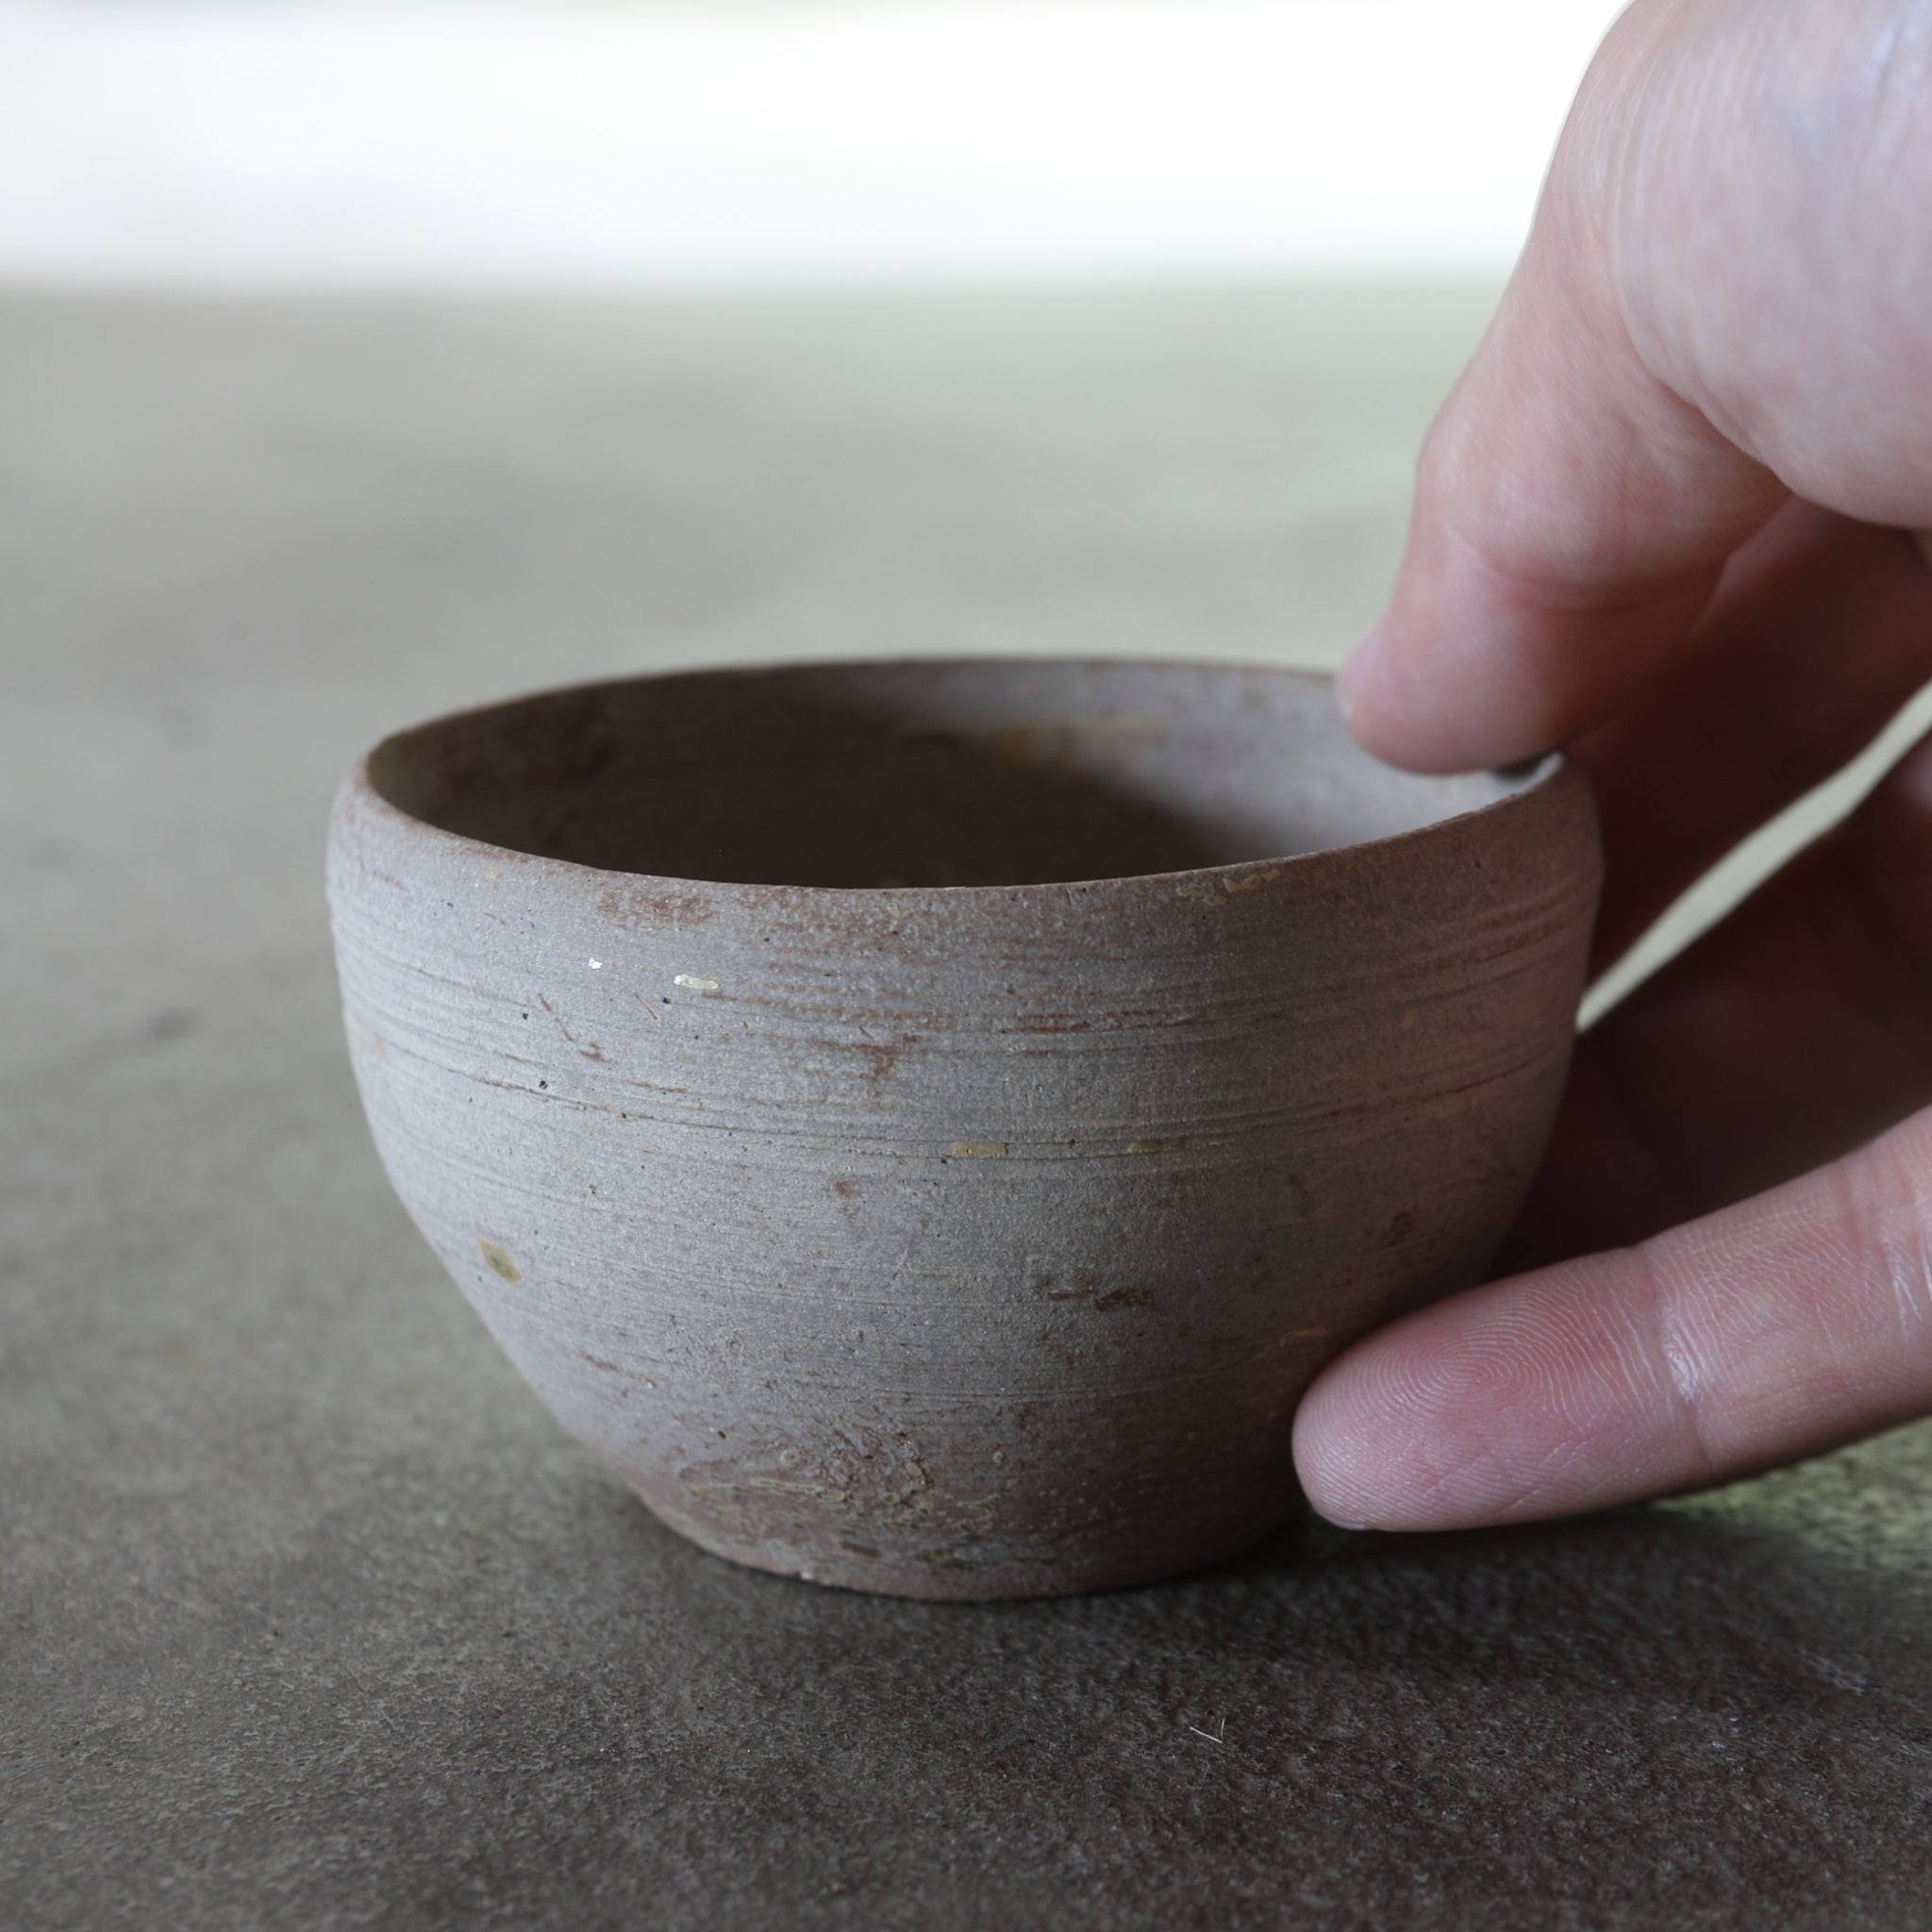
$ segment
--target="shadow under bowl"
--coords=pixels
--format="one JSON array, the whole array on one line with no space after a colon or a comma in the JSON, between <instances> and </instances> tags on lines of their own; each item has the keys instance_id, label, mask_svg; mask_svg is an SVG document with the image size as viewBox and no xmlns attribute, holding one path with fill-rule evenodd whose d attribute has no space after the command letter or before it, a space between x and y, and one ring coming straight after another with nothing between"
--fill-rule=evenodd
<instances>
[{"instance_id":1,"label":"shadow under bowl","mask_svg":"<svg viewBox=\"0 0 1932 1932\"><path fill-rule=\"evenodd\" d=\"M1345 736L1326 679L1276 668L1140 661L963 660L679 674L548 693L441 720L386 740L343 785L332 823L328 886L353 1061L378 1150L401 1199L499 1342L553 1411L675 1527L721 1556L827 1583L930 1597L1033 1595L1129 1584L1222 1558L1296 1509L1289 1432L1299 1395L1331 1356L1373 1325L1476 1280L1519 1208L1550 1127L1571 1050L1601 866L1589 787L1557 758L1523 773L1421 779L1376 764Z\"/></svg>"}]
</instances>

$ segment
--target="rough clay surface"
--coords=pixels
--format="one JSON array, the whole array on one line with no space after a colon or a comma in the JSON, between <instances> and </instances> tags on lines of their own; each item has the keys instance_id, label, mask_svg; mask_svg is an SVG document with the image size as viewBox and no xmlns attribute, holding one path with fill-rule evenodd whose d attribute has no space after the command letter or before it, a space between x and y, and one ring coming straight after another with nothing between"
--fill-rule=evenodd
<instances>
[{"instance_id":1,"label":"rough clay surface","mask_svg":"<svg viewBox=\"0 0 1932 1932\"><path fill-rule=\"evenodd\" d=\"M10 1928L606 1927L1924 1927L1932 1883L1932 1432L1922 1427L1704 1498L1545 1530L1420 1541L1291 1534L1232 1568L1115 1595L976 1607L891 1602L760 1576L709 1558L658 1525L542 1412L410 1229L371 1151L343 1058L316 856L339 774L388 724L489 694L678 661L934 647L1332 655L1366 616L1394 554L1414 439L1486 310L1478 291L470 314L0 304L0 865L8 908L0 988L0 1921Z\"/></svg>"},{"instance_id":2,"label":"rough clay surface","mask_svg":"<svg viewBox=\"0 0 1932 1932\"><path fill-rule=\"evenodd\" d=\"M1141 1582L1232 1556L1296 1509L1289 1436L1298 1397L1326 1360L1365 1329L1475 1281L1520 1209L1566 1074L1601 866L1589 787L1557 761L1528 784L1399 775L1353 746L1324 678L1284 669L1120 660L959 659L701 674L578 688L437 722L387 741L344 785L333 820L328 883L352 1059L386 1171L456 1282L553 1412L671 1524L720 1555L822 1582L936 1599L1033 1596Z\"/></svg>"}]
</instances>

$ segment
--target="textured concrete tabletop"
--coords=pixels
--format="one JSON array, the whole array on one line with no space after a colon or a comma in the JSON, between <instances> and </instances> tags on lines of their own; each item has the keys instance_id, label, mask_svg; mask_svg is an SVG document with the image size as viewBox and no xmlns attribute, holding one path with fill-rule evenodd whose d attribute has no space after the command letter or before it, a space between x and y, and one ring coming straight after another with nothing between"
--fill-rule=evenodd
<instances>
[{"instance_id":1,"label":"textured concrete tabletop","mask_svg":"<svg viewBox=\"0 0 1932 1932\"><path fill-rule=\"evenodd\" d=\"M1482 291L1367 294L973 299L450 311L0 302L0 1924L11 1928L497 1927L1926 1926L1932 1917L1932 1438L1924 1426L1718 1493L1541 1530L1406 1541L1307 1530L1218 1573L1102 1598L958 1608L869 1599L736 1571L678 1543L567 1440L516 1381L390 1197L356 1108L339 1031L318 878L324 815L338 774L385 726L475 698L631 666L932 648L1334 655L1369 611L1393 558L1413 441L1483 317Z\"/></svg>"}]
</instances>

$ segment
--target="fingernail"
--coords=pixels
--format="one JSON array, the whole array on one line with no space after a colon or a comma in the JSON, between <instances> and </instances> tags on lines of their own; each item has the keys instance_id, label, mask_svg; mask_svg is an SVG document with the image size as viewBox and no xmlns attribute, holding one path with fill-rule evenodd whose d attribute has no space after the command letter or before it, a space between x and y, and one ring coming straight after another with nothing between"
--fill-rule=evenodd
<instances>
[{"instance_id":1,"label":"fingernail","mask_svg":"<svg viewBox=\"0 0 1932 1932\"><path fill-rule=\"evenodd\" d=\"M1338 700L1345 722L1352 717L1359 695L1370 676L1385 638L1387 625L1386 617L1377 619L1364 634L1339 670L1336 680Z\"/></svg>"}]
</instances>

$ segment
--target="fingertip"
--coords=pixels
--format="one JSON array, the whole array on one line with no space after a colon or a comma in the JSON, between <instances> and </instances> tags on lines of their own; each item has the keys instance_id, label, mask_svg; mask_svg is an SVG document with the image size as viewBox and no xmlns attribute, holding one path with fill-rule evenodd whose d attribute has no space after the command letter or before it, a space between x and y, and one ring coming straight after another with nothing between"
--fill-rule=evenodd
<instances>
[{"instance_id":1,"label":"fingertip","mask_svg":"<svg viewBox=\"0 0 1932 1932\"><path fill-rule=\"evenodd\" d=\"M1428 1348L1418 1353L1401 1324L1356 1345L1324 1373L1304 1399L1291 1435L1296 1474L1315 1512L1340 1527L1388 1532L1438 1531L1470 1526L1491 1519L1496 1483L1478 1413L1438 1388L1445 1363Z\"/></svg>"},{"instance_id":2,"label":"fingertip","mask_svg":"<svg viewBox=\"0 0 1932 1932\"><path fill-rule=\"evenodd\" d=\"M1388 762L1420 774L1446 774L1511 766L1573 742L1622 709L1689 636L1717 585L1716 572L1653 586L1632 602L1602 606L1541 603L1472 558L1428 558L1398 586L1398 596L1344 666L1338 681L1347 727L1362 747Z\"/></svg>"},{"instance_id":3,"label":"fingertip","mask_svg":"<svg viewBox=\"0 0 1932 1932\"><path fill-rule=\"evenodd\" d=\"M1499 732L1496 727L1500 707L1480 707L1467 719L1440 692L1454 684L1458 673L1448 660L1452 657L1405 633L1391 637L1386 628L1374 638L1372 659L1357 670L1353 657L1343 668L1348 683L1338 680L1338 697L1344 725L1360 747L1383 762L1418 774L1441 775L1512 763L1530 754L1514 750L1517 741L1535 734Z\"/></svg>"},{"instance_id":4,"label":"fingertip","mask_svg":"<svg viewBox=\"0 0 1932 1932\"><path fill-rule=\"evenodd\" d=\"M1373 682L1374 662L1386 629L1386 613L1370 625L1341 665L1336 677L1337 697L1345 722L1353 725L1361 691Z\"/></svg>"},{"instance_id":5,"label":"fingertip","mask_svg":"<svg viewBox=\"0 0 1932 1932\"><path fill-rule=\"evenodd\" d=\"M1431 712L1440 712L1440 706L1416 706L1401 668L1409 644L1406 636L1391 640L1396 623L1387 612L1365 632L1336 675L1336 693L1344 724L1361 747L1382 760L1409 771L1439 774L1458 769L1455 749L1445 758L1439 733L1430 727Z\"/></svg>"},{"instance_id":6,"label":"fingertip","mask_svg":"<svg viewBox=\"0 0 1932 1932\"><path fill-rule=\"evenodd\" d=\"M1563 687L1575 644L1575 617L1541 609L1442 527L1441 518L1421 508L1389 604L1342 665L1336 681L1345 722L1357 742L1377 758L1407 770L1433 775L1506 765L1541 753L1559 741L1566 720Z\"/></svg>"},{"instance_id":7,"label":"fingertip","mask_svg":"<svg viewBox=\"0 0 1932 1932\"><path fill-rule=\"evenodd\" d=\"M1297 1474L1312 1506L1326 1518L1390 1531L1457 1531L1574 1513L1674 1490L1707 1471L1704 1452L1661 1364L1655 1298L1642 1251L1626 1249L1490 1284L1419 1311L1360 1341L1324 1372L1304 1398L1291 1436Z\"/></svg>"},{"instance_id":8,"label":"fingertip","mask_svg":"<svg viewBox=\"0 0 1932 1932\"><path fill-rule=\"evenodd\" d=\"M1439 1303L1363 1340L1328 1367L1305 1397L1292 1435L1297 1472L1311 1503L1323 1516L1386 1531L1455 1531L1561 1512L1597 1489L1600 1464L1620 1459L1624 1434L1604 1412L1599 1328L1541 1284L1521 1279Z\"/></svg>"},{"instance_id":9,"label":"fingertip","mask_svg":"<svg viewBox=\"0 0 1932 1932\"><path fill-rule=\"evenodd\" d=\"M1311 1507L1328 1523L1352 1531L1409 1527L1400 1476L1391 1485L1387 1408L1362 1376L1360 1357L1374 1346L1373 1338L1329 1366L1303 1398L1292 1430L1292 1451L1297 1477Z\"/></svg>"}]
</instances>

